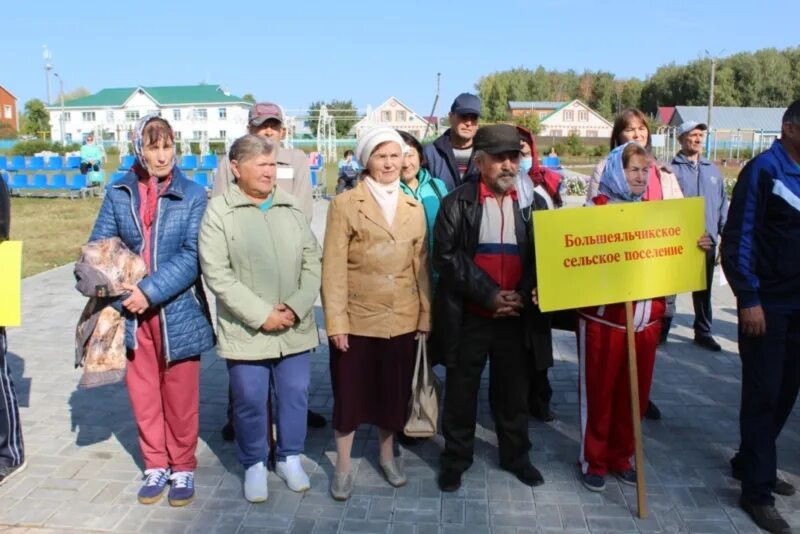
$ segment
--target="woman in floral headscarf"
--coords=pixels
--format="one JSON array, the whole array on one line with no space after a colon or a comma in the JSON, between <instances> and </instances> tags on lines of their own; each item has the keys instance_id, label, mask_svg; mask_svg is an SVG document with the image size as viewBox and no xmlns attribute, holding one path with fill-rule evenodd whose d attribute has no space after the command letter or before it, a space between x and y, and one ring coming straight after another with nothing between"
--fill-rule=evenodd
<instances>
[{"instance_id":1,"label":"woman in floral headscarf","mask_svg":"<svg viewBox=\"0 0 800 534\"><path fill-rule=\"evenodd\" d=\"M151 504L160 500L169 483L169 503L174 506L185 506L194 498L194 473L197 463L195 455L199 428L199 387L200 353L213 347L214 337L199 271L197 243L200 223L206 207L207 197L204 189L183 176L176 164L173 130L166 120L152 113L137 121L133 142L137 161L125 177L109 185L89 241L119 236L129 249L141 255L149 272L139 284L125 288L130 292L119 302L126 318L126 342L128 357L126 379L145 467L145 482L138 494L139 503Z\"/></svg>"},{"instance_id":2,"label":"woman in floral headscarf","mask_svg":"<svg viewBox=\"0 0 800 534\"><path fill-rule=\"evenodd\" d=\"M579 461L584 486L591 491L603 491L605 487L605 474L614 474L623 484L636 485L636 473L630 462L634 452L634 439L630 411L631 402L627 366L626 317L623 303L617 303L596 307L582 308L578 314L579 381L581 444ZM598 193L588 204L598 206L615 203L643 201L650 178L650 157L645 148L634 142L628 142L612 150L608 157L599 181ZM665 310L665 299L661 297L633 303L640 414L644 413L649 396L657 346L661 328L661 319ZM710 237L705 233L697 242L699 248L706 250L713 246Z\"/></svg>"}]
</instances>

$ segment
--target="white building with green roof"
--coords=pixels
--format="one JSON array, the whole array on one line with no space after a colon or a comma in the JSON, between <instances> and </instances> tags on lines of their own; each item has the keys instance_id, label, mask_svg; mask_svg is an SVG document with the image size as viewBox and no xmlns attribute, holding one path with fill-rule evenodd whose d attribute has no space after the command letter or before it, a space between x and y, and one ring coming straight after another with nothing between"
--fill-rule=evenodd
<instances>
[{"instance_id":1,"label":"white building with green roof","mask_svg":"<svg viewBox=\"0 0 800 534\"><path fill-rule=\"evenodd\" d=\"M238 96L232 95L218 85L204 84L187 86L108 88L88 96L66 101L62 107L59 102L47 108L50 114L51 138L56 141L81 142L89 132L104 131L104 139L117 142L129 138L135 122L138 118L148 113L156 112L169 121L176 133L176 140L207 141L222 141L238 137L246 133L247 119L251 104Z\"/></svg>"}]
</instances>

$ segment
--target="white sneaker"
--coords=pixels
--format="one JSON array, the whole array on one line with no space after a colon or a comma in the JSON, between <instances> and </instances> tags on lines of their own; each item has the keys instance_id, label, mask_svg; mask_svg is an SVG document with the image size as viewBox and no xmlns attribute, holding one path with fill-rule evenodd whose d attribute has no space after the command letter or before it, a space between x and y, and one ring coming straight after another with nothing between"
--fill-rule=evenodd
<instances>
[{"instance_id":1,"label":"white sneaker","mask_svg":"<svg viewBox=\"0 0 800 534\"><path fill-rule=\"evenodd\" d=\"M262 461L248 468L245 473L244 486L244 495L246 500L253 503L262 502L266 501L268 497L267 478L267 469Z\"/></svg>"},{"instance_id":2,"label":"white sneaker","mask_svg":"<svg viewBox=\"0 0 800 534\"><path fill-rule=\"evenodd\" d=\"M288 456L285 461L277 461L275 470L276 474L285 481L290 489L296 492L303 492L310 489L310 481L308 476L304 470L301 462L301 458L298 454L293 456Z\"/></svg>"}]
</instances>

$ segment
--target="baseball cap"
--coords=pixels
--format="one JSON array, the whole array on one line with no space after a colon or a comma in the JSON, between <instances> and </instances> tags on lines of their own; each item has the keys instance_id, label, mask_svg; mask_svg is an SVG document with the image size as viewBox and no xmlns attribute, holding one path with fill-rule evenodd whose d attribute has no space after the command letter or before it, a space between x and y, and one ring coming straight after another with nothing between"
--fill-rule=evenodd
<instances>
[{"instance_id":1,"label":"baseball cap","mask_svg":"<svg viewBox=\"0 0 800 534\"><path fill-rule=\"evenodd\" d=\"M497 124L479 128L473 140L473 146L475 150L479 150L494 155L511 151L520 151L520 134L516 127L508 124Z\"/></svg>"},{"instance_id":2,"label":"baseball cap","mask_svg":"<svg viewBox=\"0 0 800 534\"><path fill-rule=\"evenodd\" d=\"M281 108L277 104L269 102L258 102L250 109L248 121L251 126L259 126L270 119L275 119L283 123L283 114Z\"/></svg>"},{"instance_id":3,"label":"baseball cap","mask_svg":"<svg viewBox=\"0 0 800 534\"><path fill-rule=\"evenodd\" d=\"M472 114L480 116L481 101L478 96L468 93L462 93L456 97L451 106L451 112L452 112L458 115L467 115Z\"/></svg>"},{"instance_id":4,"label":"baseball cap","mask_svg":"<svg viewBox=\"0 0 800 534\"><path fill-rule=\"evenodd\" d=\"M677 130L677 136L679 137L695 129L705 131L708 129L707 124L696 121L686 121L679 126Z\"/></svg>"}]
</instances>

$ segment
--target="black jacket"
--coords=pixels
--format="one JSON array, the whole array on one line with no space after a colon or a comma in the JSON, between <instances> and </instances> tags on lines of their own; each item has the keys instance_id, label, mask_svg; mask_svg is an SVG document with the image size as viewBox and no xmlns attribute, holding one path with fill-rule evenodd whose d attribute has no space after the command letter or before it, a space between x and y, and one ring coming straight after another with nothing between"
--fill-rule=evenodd
<instances>
[{"instance_id":1,"label":"black jacket","mask_svg":"<svg viewBox=\"0 0 800 534\"><path fill-rule=\"evenodd\" d=\"M440 276L433 303L432 354L436 363L452 366L457 363L458 345L465 304L468 300L488 309L500 288L485 272L474 263L473 258L477 250L482 216L482 206L478 199L479 182L468 182L444 197L434 225L433 264ZM521 213L515 200L515 232L522 259L523 276L517 289L526 305L525 317L532 311L531 292L536 283L534 249L531 223L524 220L523 216L529 220L530 210L526 209ZM528 328L519 334L527 341Z\"/></svg>"},{"instance_id":2,"label":"black jacket","mask_svg":"<svg viewBox=\"0 0 800 534\"><path fill-rule=\"evenodd\" d=\"M5 180L0 179L0 241L9 239L10 231L10 196Z\"/></svg>"},{"instance_id":3,"label":"black jacket","mask_svg":"<svg viewBox=\"0 0 800 534\"><path fill-rule=\"evenodd\" d=\"M477 181L478 170L474 161L474 150L469 160L467 170L462 180L459 173L450 139L450 129L448 129L438 138L434 142L427 145L423 148L423 155L426 167L433 177L441 179L445 184L448 191L452 191L463 183L470 181Z\"/></svg>"}]
</instances>

